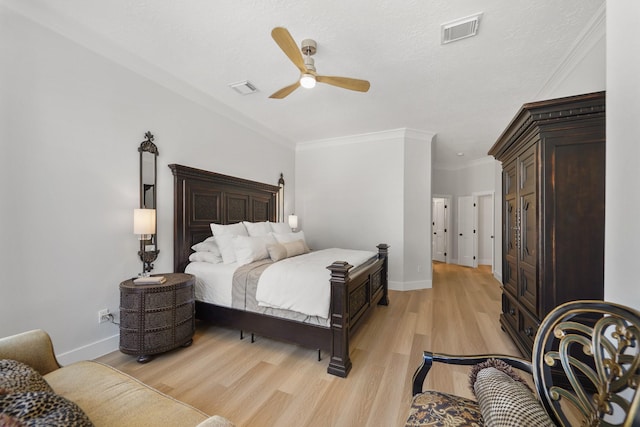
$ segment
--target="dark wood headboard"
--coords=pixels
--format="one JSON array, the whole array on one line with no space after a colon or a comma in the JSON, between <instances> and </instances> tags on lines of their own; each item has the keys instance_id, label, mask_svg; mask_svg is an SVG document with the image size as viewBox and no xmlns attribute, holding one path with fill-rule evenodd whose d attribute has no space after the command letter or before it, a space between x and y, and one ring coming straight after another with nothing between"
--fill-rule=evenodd
<instances>
[{"instance_id":1,"label":"dark wood headboard","mask_svg":"<svg viewBox=\"0 0 640 427\"><path fill-rule=\"evenodd\" d=\"M229 224L245 221L257 222L262 221L276 221L276 209L280 187L175 164L168 165L174 176L174 272L183 272L189 261L188 258L192 251L191 246L211 236L210 223Z\"/></svg>"}]
</instances>

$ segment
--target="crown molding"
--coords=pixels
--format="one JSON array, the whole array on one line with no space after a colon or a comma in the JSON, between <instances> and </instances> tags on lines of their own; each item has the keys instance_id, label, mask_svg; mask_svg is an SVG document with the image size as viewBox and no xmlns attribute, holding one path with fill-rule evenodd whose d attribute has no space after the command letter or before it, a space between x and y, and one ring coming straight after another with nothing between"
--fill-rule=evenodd
<instances>
[{"instance_id":1,"label":"crown molding","mask_svg":"<svg viewBox=\"0 0 640 427\"><path fill-rule=\"evenodd\" d=\"M324 139L299 142L296 145L296 151L303 151L330 147L364 143L386 141L403 141L407 139L411 139L429 142L435 137L436 133L421 130L406 128L400 128L389 130L360 134Z\"/></svg>"},{"instance_id":2,"label":"crown molding","mask_svg":"<svg viewBox=\"0 0 640 427\"><path fill-rule=\"evenodd\" d=\"M550 97L555 91L568 77L573 71L594 47L597 43L606 38L606 3L602 4L581 32L561 62L539 91L535 99L544 99Z\"/></svg>"},{"instance_id":3,"label":"crown molding","mask_svg":"<svg viewBox=\"0 0 640 427\"><path fill-rule=\"evenodd\" d=\"M435 163L432 163L432 169L442 171L455 171L462 170L477 166L481 166L492 163L497 162L493 156L486 156L481 158L468 161L462 165L456 166L449 166L447 165L439 166Z\"/></svg>"}]
</instances>

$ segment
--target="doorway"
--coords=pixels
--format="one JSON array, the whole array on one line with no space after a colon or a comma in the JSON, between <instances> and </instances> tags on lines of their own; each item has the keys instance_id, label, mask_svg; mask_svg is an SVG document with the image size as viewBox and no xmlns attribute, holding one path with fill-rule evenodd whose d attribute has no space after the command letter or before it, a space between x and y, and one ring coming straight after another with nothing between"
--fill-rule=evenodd
<instances>
[{"instance_id":1,"label":"doorway","mask_svg":"<svg viewBox=\"0 0 640 427\"><path fill-rule=\"evenodd\" d=\"M494 192L482 192L467 196L461 196L457 198L457 260L458 264L475 268L479 265L490 265L493 272L494 268Z\"/></svg>"}]
</instances>

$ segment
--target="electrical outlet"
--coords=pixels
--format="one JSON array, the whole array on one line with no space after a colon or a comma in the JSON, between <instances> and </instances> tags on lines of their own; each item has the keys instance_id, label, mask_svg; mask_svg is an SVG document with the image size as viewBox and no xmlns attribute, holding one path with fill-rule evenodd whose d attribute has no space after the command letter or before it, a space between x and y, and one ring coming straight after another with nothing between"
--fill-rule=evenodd
<instances>
[{"instance_id":1,"label":"electrical outlet","mask_svg":"<svg viewBox=\"0 0 640 427\"><path fill-rule=\"evenodd\" d=\"M103 309L99 311L98 314L99 323L103 323L110 322L111 320L111 315L109 309Z\"/></svg>"}]
</instances>

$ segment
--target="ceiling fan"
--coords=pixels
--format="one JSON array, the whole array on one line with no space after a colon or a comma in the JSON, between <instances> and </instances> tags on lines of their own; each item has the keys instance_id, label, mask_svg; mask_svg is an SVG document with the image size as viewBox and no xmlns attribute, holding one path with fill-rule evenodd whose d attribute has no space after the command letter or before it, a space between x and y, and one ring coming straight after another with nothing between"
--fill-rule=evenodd
<instances>
[{"instance_id":1,"label":"ceiling fan","mask_svg":"<svg viewBox=\"0 0 640 427\"><path fill-rule=\"evenodd\" d=\"M281 99L286 97L299 87L311 88L315 86L316 82L323 83L355 91L366 92L370 89L370 83L365 80L333 76L323 76L317 75L312 56L316 53L317 45L315 41L310 39L303 40L299 50L296 43L288 31L288 30L282 27L276 27L271 31L272 38L300 71L301 75L300 79L294 83L279 90L272 94L269 98Z\"/></svg>"}]
</instances>

